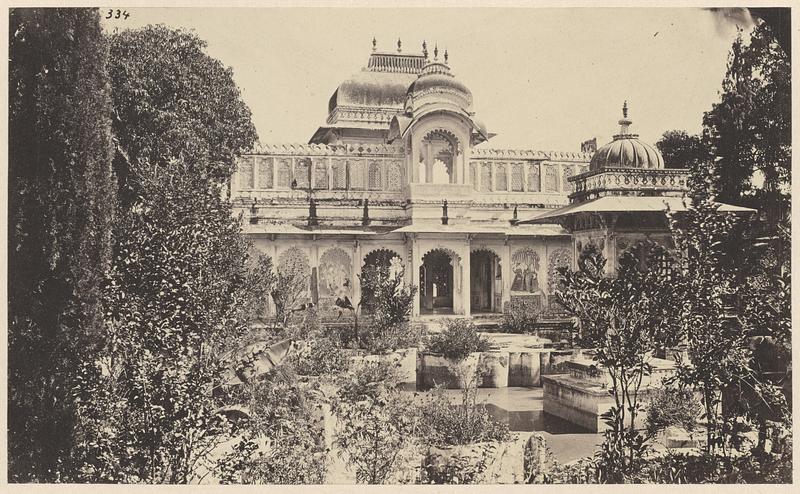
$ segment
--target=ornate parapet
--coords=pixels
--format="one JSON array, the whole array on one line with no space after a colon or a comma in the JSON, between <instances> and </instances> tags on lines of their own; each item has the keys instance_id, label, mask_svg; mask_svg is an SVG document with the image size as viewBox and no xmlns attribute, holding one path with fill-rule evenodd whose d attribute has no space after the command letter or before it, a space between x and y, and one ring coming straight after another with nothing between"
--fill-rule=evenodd
<instances>
[{"instance_id":1,"label":"ornate parapet","mask_svg":"<svg viewBox=\"0 0 800 494\"><path fill-rule=\"evenodd\" d=\"M358 156L402 156L404 151L402 147L383 144L370 143L348 144L316 144L292 143L290 144L267 144L256 147L251 153L247 153L243 158L251 157L255 155L307 156L347 156L351 155Z\"/></svg>"},{"instance_id":2,"label":"ornate parapet","mask_svg":"<svg viewBox=\"0 0 800 494\"><path fill-rule=\"evenodd\" d=\"M627 168L604 168L599 170L591 171L568 178L575 186L575 191L569 195L571 203L584 201L607 195L628 195L632 194L663 195L679 195L687 191L689 171L685 169L649 169Z\"/></svg>"}]
</instances>

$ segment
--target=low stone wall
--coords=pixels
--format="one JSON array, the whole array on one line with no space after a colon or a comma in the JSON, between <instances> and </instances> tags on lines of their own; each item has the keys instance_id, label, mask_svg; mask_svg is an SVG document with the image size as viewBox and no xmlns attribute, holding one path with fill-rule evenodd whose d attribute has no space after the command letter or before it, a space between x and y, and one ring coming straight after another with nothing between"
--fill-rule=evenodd
<instances>
[{"instance_id":1,"label":"low stone wall","mask_svg":"<svg viewBox=\"0 0 800 494\"><path fill-rule=\"evenodd\" d=\"M476 465L482 458L486 457L486 467L474 481L479 484L508 484L523 483L525 478L524 461L525 444L529 438L527 434L520 435L516 434L509 442L487 442L444 448L431 448L423 458L422 469L427 465L432 469L443 468L456 457L466 458L470 465Z\"/></svg>"},{"instance_id":2,"label":"low stone wall","mask_svg":"<svg viewBox=\"0 0 800 494\"><path fill-rule=\"evenodd\" d=\"M398 370L400 377L400 384L403 389L408 390L416 390L418 378L418 352L417 348L413 347L412 348L400 349L385 355L357 355L351 357L351 361L355 364L359 362L368 361L376 362L381 361L394 363L398 366Z\"/></svg>"}]
</instances>

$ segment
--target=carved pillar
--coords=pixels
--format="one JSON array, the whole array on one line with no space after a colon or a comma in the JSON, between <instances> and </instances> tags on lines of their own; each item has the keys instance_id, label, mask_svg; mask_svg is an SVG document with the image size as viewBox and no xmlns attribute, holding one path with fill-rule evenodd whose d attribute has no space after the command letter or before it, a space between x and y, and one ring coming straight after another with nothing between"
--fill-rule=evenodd
<instances>
[{"instance_id":1,"label":"carved pillar","mask_svg":"<svg viewBox=\"0 0 800 494\"><path fill-rule=\"evenodd\" d=\"M432 146L431 142L424 143L426 151L425 158L425 166L426 174L425 183L433 183L433 165Z\"/></svg>"},{"instance_id":2,"label":"carved pillar","mask_svg":"<svg viewBox=\"0 0 800 494\"><path fill-rule=\"evenodd\" d=\"M408 236L408 242L410 243L411 257L409 267L411 271L412 285L419 287L414 296L412 312L412 316L420 316L420 292L421 290L419 273L421 262L418 241L414 234Z\"/></svg>"},{"instance_id":3,"label":"carved pillar","mask_svg":"<svg viewBox=\"0 0 800 494\"><path fill-rule=\"evenodd\" d=\"M501 301L502 309L504 309L506 304L510 301L511 295L511 287L513 282L512 263L512 251L510 241L508 236L506 236L502 253L501 267L503 286L503 292Z\"/></svg>"},{"instance_id":4,"label":"carved pillar","mask_svg":"<svg viewBox=\"0 0 800 494\"><path fill-rule=\"evenodd\" d=\"M355 239L354 244L352 263L353 267L352 271L353 275L352 284L353 288L352 292L353 296L352 304L358 313L360 313L360 308L358 305L361 299L361 291L360 280L362 263L361 246L359 241Z\"/></svg>"},{"instance_id":5,"label":"carved pillar","mask_svg":"<svg viewBox=\"0 0 800 494\"><path fill-rule=\"evenodd\" d=\"M471 312L470 302L471 292L471 261L470 257L471 241L471 235L468 235L464 242L464 244L461 255L462 259L461 263L463 267L462 272L463 276L461 280L461 295L463 315L466 316L470 316Z\"/></svg>"}]
</instances>

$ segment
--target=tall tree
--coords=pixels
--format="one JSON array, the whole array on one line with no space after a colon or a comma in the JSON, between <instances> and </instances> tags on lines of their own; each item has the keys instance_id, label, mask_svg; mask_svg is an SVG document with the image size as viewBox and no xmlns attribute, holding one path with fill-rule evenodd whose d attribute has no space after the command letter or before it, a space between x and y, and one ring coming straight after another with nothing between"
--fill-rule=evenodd
<instances>
[{"instance_id":1,"label":"tall tree","mask_svg":"<svg viewBox=\"0 0 800 494\"><path fill-rule=\"evenodd\" d=\"M718 199L724 202L744 203L766 211L769 222L773 225L782 220L788 210L786 201L782 200L783 193L787 193L791 178L791 67L789 58L776 41L769 27L764 22L757 22L747 43L740 34L732 46L720 99L703 118L703 137L718 160L715 177ZM754 180L756 171L759 177Z\"/></svg>"},{"instance_id":2,"label":"tall tree","mask_svg":"<svg viewBox=\"0 0 800 494\"><path fill-rule=\"evenodd\" d=\"M95 348L102 326L101 289L104 272L110 260L110 235L116 192L111 165L111 102L107 67L108 47L100 26L99 15L95 9L11 9L9 32L9 282L9 403L9 478L15 481L52 481L60 478L71 444L76 407L70 395L79 362Z\"/></svg>"},{"instance_id":3,"label":"tall tree","mask_svg":"<svg viewBox=\"0 0 800 494\"><path fill-rule=\"evenodd\" d=\"M220 443L230 438L231 428L216 411L224 403L211 391L220 385L232 349L247 330L247 323L265 303L271 289L271 265L264 256L254 255L224 192L238 154L253 147L255 132L230 70L204 52L204 41L189 33L158 25L112 35L111 45L112 63L110 72L114 93L115 166L122 179L120 219L114 229L114 258L105 295L107 344L100 355L102 373L94 365L83 368L82 447L74 453L82 468L78 475L83 480L185 483L196 479L213 466L211 459Z\"/></svg>"}]
</instances>

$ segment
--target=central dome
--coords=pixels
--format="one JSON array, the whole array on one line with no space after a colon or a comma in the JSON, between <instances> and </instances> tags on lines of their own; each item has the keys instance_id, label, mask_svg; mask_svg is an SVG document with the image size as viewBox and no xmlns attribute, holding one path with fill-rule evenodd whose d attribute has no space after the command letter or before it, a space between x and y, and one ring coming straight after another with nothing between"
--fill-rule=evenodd
<instances>
[{"instance_id":1,"label":"central dome","mask_svg":"<svg viewBox=\"0 0 800 494\"><path fill-rule=\"evenodd\" d=\"M590 170L594 171L606 168L627 168L664 169L664 160L659 150L654 146L640 140L638 135L629 133L628 129L632 122L627 117L627 102L623 107L623 118L619 122L621 129L620 133L614 136L613 141L605 145L596 151L590 163Z\"/></svg>"}]
</instances>

